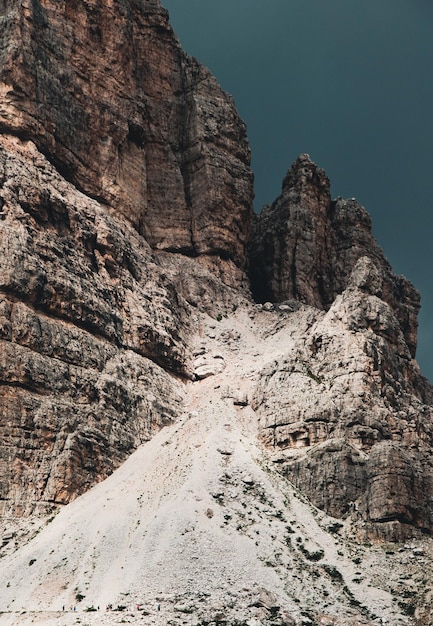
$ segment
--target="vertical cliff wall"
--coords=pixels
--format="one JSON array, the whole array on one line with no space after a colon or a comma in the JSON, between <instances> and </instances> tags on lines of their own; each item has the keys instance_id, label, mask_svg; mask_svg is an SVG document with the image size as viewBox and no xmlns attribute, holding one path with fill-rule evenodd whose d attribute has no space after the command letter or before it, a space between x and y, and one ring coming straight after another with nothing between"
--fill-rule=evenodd
<instances>
[{"instance_id":1,"label":"vertical cliff wall","mask_svg":"<svg viewBox=\"0 0 433 626\"><path fill-rule=\"evenodd\" d=\"M260 336L261 354L247 342L244 346L254 361L252 404L258 417L261 439L278 454L278 466L316 505L339 517L355 513L363 523L394 525L386 537L401 537L414 527L433 533L432 390L414 362L419 294L405 278L396 276L372 235L370 216L355 200L332 200L327 175L302 154L286 175L280 197L258 217L252 215L252 179L245 128L233 104L206 69L183 53L158 2L151 0L112 0L102 5L96 1L0 0L0 512L25 513L66 503L117 468L136 447L184 412L185 381L225 370L221 354L193 370L193 358L206 356L206 338L195 353L194 340L204 329L203 312L234 319L221 343L236 354L243 331L234 315L241 299L248 302L251 325L260 309L249 299L246 269L257 301L285 302L284 308L263 307L269 323L258 321L247 341ZM278 358L270 359L267 344L279 332Z\"/></svg>"},{"instance_id":2,"label":"vertical cliff wall","mask_svg":"<svg viewBox=\"0 0 433 626\"><path fill-rule=\"evenodd\" d=\"M252 207L252 176L249 166L250 153L243 122L239 118L231 98L223 92L209 72L182 51L168 22L168 15L157 0L115 0L103 5L95 1L8 0L0 4L0 129L25 139L29 137L65 177L80 189L125 216L155 249L177 251L192 255L210 254L232 259L242 268L245 264L245 245L249 235Z\"/></svg>"},{"instance_id":3,"label":"vertical cliff wall","mask_svg":"<svg viewBox=\"0 0 433 626\"><path fill-rule=\"evenodd\" d=\"M301 341L295 344L292 338L282 349L283 356L263 370L253 403L260 417L261 435L266 444L280 453L279 468L319 507L335 516L362 520L363 532L381 538L402 539L414 526L430 533L433 529L433 516L430 504L433 491L433 469L431 464L433 401L432 387L421 374L415 360L419 294L406 278L395 275L372 234L370 216L356 200L331 199L329 181L324 171L316 166L307 155L300 155L283 180L282 194L256 218L251 246L251 278L253 291L259 301L287 302L286 308L296 310L304 304L309 316Z\"/></svg>"},{"instance_id":4,"label":"vertical cliff wall","mask_svg":"<svg viewBox=\"0 0 433 626\"><path fill-rule=\"evenodd\" d=\"M186 298L199 305L195 294L204 283L211 308L216 279L208 276L202 266L212 265L227 284L237 286L246 263L245 247L250 234L253 190L245 128L231 100L206 69L183 53L159 2L150 0L78 1L6 0L0 2L0 416L0 510L22 513L67 502L109 474L141 443L182 412L182 379L191 376L191 312ZM201 258L196 270L174 268L163 252Z\"/></svg>"}]
</instances>

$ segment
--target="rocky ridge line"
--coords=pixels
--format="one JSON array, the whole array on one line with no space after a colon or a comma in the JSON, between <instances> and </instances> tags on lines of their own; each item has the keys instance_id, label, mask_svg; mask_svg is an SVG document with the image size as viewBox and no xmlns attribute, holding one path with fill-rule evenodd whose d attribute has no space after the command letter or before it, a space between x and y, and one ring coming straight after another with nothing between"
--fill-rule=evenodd
<instances>
[{"instance_id":1,"label":"rocky ridge line","mask_svg":"<svg viewBox=\"0 0 433 626\"><path fill-rule=\"evenodd\" d=\"M3 513L20 515L65 504L107 476L139 446L182 412L186 381L220 373L225 364L217 353L208 362L194 347L202 316L231 319L240 303L249 299L247 246L252 228L252 180L245 131L230 97L223 93L209 73L182 52L159 2L116 0L103 11L93 2L14 1L0 6L1 114L0 159L0 251L1 414L0 481ZM419 295L405 278L395 276L372 236L370 218L357 201L331 200L327 175L303 154L288 171L280 197L256 219L250 247L251 287L271 318L269 336L286 323L280 315L300 312L302 335L283 334L280 354L269 363L265 354L251 401L259 422L261 441L274 450L281 473L328 513L347 519L362 537L396 540L433 529L431 452L433 391L414 362Z\"/></svg>"},{"instance_id":2,"label":"rocky ridge line","mask_svg":"<svg viewBox=\"0 0 433 626\"><path fill-rule=\"evenodd\" d=\"M289 299L294 299L319 308L329 309L335 299L348 285L351 273L359 259L368 256L378 268L382 275L377 295L390 305L399 323L412 356L416 355L417 317L420 305L420 295L404 276L396 276L371 232L371 218L365 209L354 199L331 199L329 178L306 154L299 156L289 170L283 181L281 194L272 205L266 205L260 215L255 218L254 231L250 247L250 273L253 292L258 302L279 302Z\"/></svg>"}]
</instances>

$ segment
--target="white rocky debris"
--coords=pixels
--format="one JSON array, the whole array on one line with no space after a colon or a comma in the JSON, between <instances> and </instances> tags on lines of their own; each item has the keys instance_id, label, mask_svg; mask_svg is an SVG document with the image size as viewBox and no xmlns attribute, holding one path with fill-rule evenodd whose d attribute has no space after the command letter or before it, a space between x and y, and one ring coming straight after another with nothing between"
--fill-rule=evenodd
<instances>
[{"instance_id":1,"label":"white rocky debris","mask_svg":"<svg viewBox=\"0 0 433 626\"><path fill-rule=\"evenodd\" d=\"M389 557L383 548L369 548L345 538L345 525L315 509L275 470L278 465L257 440L259 421L251 406L236 400L253 396L256 382L246 375L253 367L261 369L264 362L277 363L283 345L288 347L302 331L310 312L296 312L280 329L269 332L274 322L267 311L255 313L253 321L247 308L219 322L215 338L207 339L194 356L221 355L226 369L207 378L186 384L185 397L177 422L161 430L154 438L139 448L112 476L60 511L41 531L25 537L18 532L19 550L7 552L0 562L0 579L5 582L0 595L0 623L5 626L32 624L67 626L80 622L92 625L113 625L121 622L176 626L225 623L261 626L265 624L300 626L307 623L338 626L379 624L381 618L396 626L412 624L400 605L404 598L394 599L399 589L409 589L405 575L418 582L432 570L431 544L414 540L405 551L393 553L393 573L389 577ZM225 341L231 327L238 337L236 346Z\"/></svg>"}]
</instances>

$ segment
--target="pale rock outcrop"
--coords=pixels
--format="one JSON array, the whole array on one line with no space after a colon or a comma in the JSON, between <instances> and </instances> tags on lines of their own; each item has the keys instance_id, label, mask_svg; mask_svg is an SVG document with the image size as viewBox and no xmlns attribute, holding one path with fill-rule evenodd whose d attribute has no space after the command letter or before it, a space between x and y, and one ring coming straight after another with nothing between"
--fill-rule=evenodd
<instances>
[{"instance_id":1,"label":"pale rock outcrop","mask_svg":"<svg viewBox=\"0 0 433 626\"><path fill-rule=\"evenodd\" d=\"M431 462L433 405L431 388L412 359L399 324L390 306L376 295L381 291L382 273L369 258L363 257L357 263L349 279L347 289L337 297L327 313L316 312L316 318L301 342L297 342L281 360L268 366L258 384L253 405L260 415L262 438L270 446L284 452L277 459L280 468L316 505L336 517L359 516L370 524L366 531L372 536L398 539L406 534L403 527L385 523L395 521L431 532L433 528L433 512L429 504L433 493L433 466Z\"/></svg>"},{"instance_id":2,"label":"pale rock outcrop","mask_svg":"<svg viewBox=\"0 0 433 626\"><path fill-rule=\"evenodd\" d=\"M247 392L246 392L234 387L228 386L222 389L222 398L228 398L232 400L234 405L239 406L247 406L249 402Z\"/></svg>"},{"instance_id":3,"label":"pale rock outcrop","mask_svg":"<svg viewBox=\"0 0 433 626\"><path fill-rule=\"evenodd\" d=\"M200 380L206 378L210 376L214 376L219 373L223 371L225 367L225 362L223 356L216 354L202 354L204 355L197 356L194 362L194 369L193 374L196 380Z\"/></svg>"}]
</instances>

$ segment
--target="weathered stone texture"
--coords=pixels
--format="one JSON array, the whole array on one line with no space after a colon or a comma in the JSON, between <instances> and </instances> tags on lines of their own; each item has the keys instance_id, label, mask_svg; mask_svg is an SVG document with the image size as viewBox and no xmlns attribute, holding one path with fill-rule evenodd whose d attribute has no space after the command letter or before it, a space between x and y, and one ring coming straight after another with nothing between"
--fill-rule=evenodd
<instances>
[{"instance_id":1,"label":"weathered stone texture","mask_svg":"<svg viewBox=\"0 0 433 626\"><path fill-rule=\"evenodd\" d=\"M0 222L0 379L2 383L0 389L0 491L4 511L29 512L37 505L66 502L115 469L130 452L178 413L182 395L180 385L166 371L184 376L189 375L189 351L184 340L189 326L186 308L162 270L152 258L149 246L126 222L108 214L98 203L87 198L62 179L32 143L3 135L0 139L2 218Z\"/></svg>"},{"instance_id":2,"label":"weathered stone texture","mask_svg":"<svg viewBox=\"0 0 433 626\"><path fill-rule=\"evenodd\" d=\"M38 503L64 503L113 470L132 450L181 410L181 390L175 377L193 375L187 339L191 328L190 303L213 313L233 289L245 284L246 244L250 235L253 190L245 128L231 100L206 69L184 54L168 22L168 15L157 0L115 0L109 3L41 0L0 2L0 186L2 210L0 228L1 413L2 417L1 497L7 510L29 511ZM177 252L200 260L193 271L184 272L163 254Z\"/></svg>"},{"instance_id":3,"label":"weathered stone texture","mask_svg":"<svg viewBox=\"0 0 433 626\"><path fill-rule=\"evenodd\" d=\"M155 249L177 251L192 255L220 255L234 260L239 267L245 267L245 246L249 236L252 210L252 175L249 167L250 153L243 122L239 118L231 98L223 92L209 72L182 51L169 25L167 12L155 1L116 0L102 5L93 1L12 0L4 4L0 25L0 129L24 138L31 138L66 178L87 194L107 204L117 213L121 212Z\"/></svg>"},{"instance_id":4,"label":"weathered stone texture","mask_svg":"<svg viewBox=\"0 0 433 626\"><path fill-rule=\"evenodd\" d=\"M354 200L331 199L327 175L302 154L285 176L281 196L258 217L252 218L252 178L245 128L231 101L207 70L183 53L157 0L111 0L102 4L92 0L0 0L0 495L3 512L24 513L68 501L114 470L135 448L183 411L181 379L221 374L227 363L218 353L191 352L201 315L228 316L249 293L246 271L250 262L251 285L257 301L286 302L275 312L271 303L263 307L278 325L285 314L297 321L279 360L264 366L253 397L242 394L232 397L240 407L249 401L258 414L262 441L277 451L279 467L315 504L335 516L359 522L370 537L403 538L412 527L433 533L432 390L414 362L419 294L404 277L396 277L372 235L370 215Z\"/></svg>"},{"instance_id":5,"label":"weathered stone texture","mask_svg":"<svg viewBox=\"0 0 433 626\"><path fill-rule=\"evenodd\" d=\"M292 298L316 307L328 309L337 295L345 289L352 271L358 259L364 256L369 256L383 273L380 297L390 305L399 322L413 356L416 350L417 319L420 303L418 293L406 278L393 275L392 269L372 235L370 217L364 208L354 200L331 200L329 181L324 171L316 166L307 155L301 155L290 168L283 182L282 193L272 205L265 206L261 214L256 218L251 246L251 277L253 292L259 301L279 302Z\"/></svg>"},{"instance_id":6,"label":"weathered stone texture","mask_svg":"<svg viewBox=\"0 0 433 626\"><path fill-rule=\"evenodd\" d=\"M433 395L431 386L420 374L417 364L412 359L399 324L389 305L378 297L383 275L369 258L363 257L356 264L345 291L339 295L326 313L311 308L309 326L292 345L283 358L265 369L257 387L253 405L260 415L262 438L269 445L280 451L279 467L316 505L336 517L357 516L373 524L367 530L372 535L395 539L400 530L390 529L385 523L395 521L433 532L433 510L430 504L433 494L433 466L431 460L433 441Z\"/></svg>"}]
</instances>

